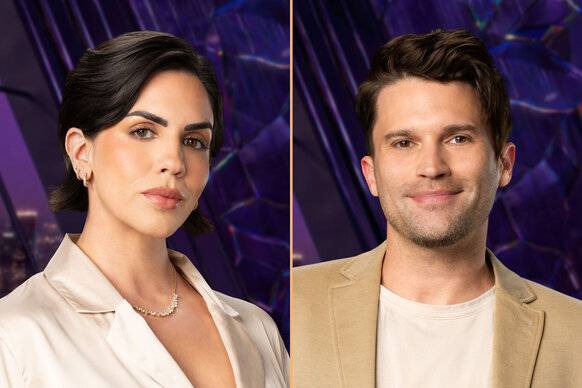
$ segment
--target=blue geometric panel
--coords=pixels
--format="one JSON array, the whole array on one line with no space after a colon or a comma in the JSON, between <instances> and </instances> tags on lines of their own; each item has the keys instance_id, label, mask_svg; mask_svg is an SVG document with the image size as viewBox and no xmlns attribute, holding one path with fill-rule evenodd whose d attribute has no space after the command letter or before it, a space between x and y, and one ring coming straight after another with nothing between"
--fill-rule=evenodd
<instances>
[{"instance_id":1,"label":"blue geometric panel","mask_svg":"<svg viewBox=\"0 0 582 388\"><path fill-rule=\"evenodd\" d=\"M154 30L172 33L188 41L212 63L222 90L225 110L224 147L212 163L210 181L200 200L200 210L209 217L215 228L211 234L194 239L180 230L168 240L168 247L187 253L214 289L248 300L264 308L275 318L284 339L288 342L289 316L289 81L290 58L289 5L284 1L260 0L238 1L125 0L121 1L25 0L1 5L0 32L4 38L0 45L0 78L5 105L0 99L0 116L5 123L9 114L14 116L16 137L22 138L20 145L13 141L9 146L25 161L17 172L0 156L0 174L8 189L0 204L0 223L7 236L2 242L3 251L18 252L0 258L1 277L11 276L16 280L2 283L2 294L7 293L35 271L42 270L65 232L81 232L84 215L71 212L54 215L48 211L46 191L63 180L64 170L57 141L56 122L62 86L67 72L74 66L85 49L125 32L136 30ZM34 200L22 206L18 199L23 196L19 187L24 180L36 182ZM30 241L29 254L22 254L26 249L13 247L27 243L26 232L20 238L14 225L33 232L38 238Z\"/></svg>"},{"instance_id":2,"label":"blue geometric panel","mask_svg":"<svg viewBox=\"0 0 582 388\"><path fill-rule=\"evenodd\" d=\"M301 107L294 112L294 192L297 213L306 229L294 231L294 259L298 264L314 261L313 245L321 258L328 259L351 255L371 248L385 237L385 221L377 200L369 195L367 186L352 172L359 169L359 158L366 154L363 135L356 118L353 104L356 92L354 86L365 79L368 60L378 47L397 36L408 33L424 33L435 29L465 28L481 38L489 49L508 86L515 127L510 138L517 146L515 169L511 184L499 192L489 222L488 246L512 269L519 274L582 299L582 176L581 172L582 142L582 10L580 2L555 0L522 0L510 1L488 0L433 0L418 2L402 0L371 0L355 5L350 1L297 3L294 10L296 33L294 44L294 78L300 80L294 91L294 106ZM318 195L311 194L318 181L328 183L317 187ZM321 198L327 199L323 206Z\"/></svg>"}]
</instances>

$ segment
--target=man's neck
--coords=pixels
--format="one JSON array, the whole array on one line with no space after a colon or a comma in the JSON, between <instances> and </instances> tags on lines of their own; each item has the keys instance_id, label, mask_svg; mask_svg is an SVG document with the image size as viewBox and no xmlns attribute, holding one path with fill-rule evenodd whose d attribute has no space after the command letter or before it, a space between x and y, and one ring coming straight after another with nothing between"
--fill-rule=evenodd
<instances>
[{"instance_id":1,"label":"man's neck","mask_svg":"<svg viewBox=\"0 0 582 388\"><path fill-rule=\"evenodd\" d=\"M470 236L452 246L436 248L428 248L419 246L395 234L389 233L386 246L386 251L382 267L382 275L381 284L389 290L406 299L421 303L437 305L448 305L461 303L474 299L489 290L494 284L494 278L493 271L487 263L485 252L486 228L484 233L476 233L476 236Z\"/></svg>"}]
</instances>

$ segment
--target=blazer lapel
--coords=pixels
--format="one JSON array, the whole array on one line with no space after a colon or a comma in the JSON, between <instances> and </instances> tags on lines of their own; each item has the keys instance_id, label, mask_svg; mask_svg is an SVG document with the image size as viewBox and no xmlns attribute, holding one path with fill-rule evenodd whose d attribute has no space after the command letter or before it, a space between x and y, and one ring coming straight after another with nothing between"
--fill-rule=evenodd
<instances>
[{"instance_id":1,"label":"blazer lapel","mask_svg":"<svg viewBox=\"0 0 582 388\"><path fill-rule=\"evenodd\" d=\"M263 386L265 382L265 372L261 354L257 346L245 329L238 312L233 308L220 300L188 258L184 255L174 251L169 250L170 259L190 284L198 291L205 301L215 323L229 358L235 379L237 388L251 388Z\"/></svg>"},{"instance_id":2,"label":"blazer lapel","mask_svg":"<svg viewBox=\"0 0 582 388\"><path fill-rule=\"evenodd\" d=\"M375 379L376 333L380 285L381 267L385 251L385 243L373 250L360 255L340 269L342 279L331 285L329 289L331 323L334 341L336 345L337 359L341 373L342 386L349 387L375 387Z\"/></svg>"},{"instance_id":3,"label":"blazer lapel","mask_svg":"<svg viewBox=\"0 0 582 388\"><path fill-rule=\"evenodd\" d=\"M535 293L522 279L501 264L489 250L488 253L494 270L496 286L496 297L494 319L493 354L492 367L492 388L511 387L530 387L544 327L545 313L532 308L527 304L536 299Z\"/></svg>"},{"instance_id":4,"label":"blazer lapel","mask_svg":"<svg viewBox=\"0 0 582 388\"><path fill-rule=\"evenodd\" d=\"M158 384L163 387L177 387L192 388L191 384L179 366L151 330L144 319L134 311L127 301L123 300L116 309L115 319L107 337L107 341L115 353L129 365L134 364Z\"/></svg>"},{"instance_id":5,"label":"blazer lapel","mask_svg":"<svg viewBox=\"0 0 582 388\"><path fill-rule=\"evenodd\" d=\"M264 368L260 352L255 344L241 325L236 318L224 312L220 308L213 306L209 306L214 319L220 332L221 338L226 349L230 360L237 387L242 388L250 388L263 386L265 382L264 372ZM224 327L224 331L219 329Z\"/></svg>"}]
</instances>

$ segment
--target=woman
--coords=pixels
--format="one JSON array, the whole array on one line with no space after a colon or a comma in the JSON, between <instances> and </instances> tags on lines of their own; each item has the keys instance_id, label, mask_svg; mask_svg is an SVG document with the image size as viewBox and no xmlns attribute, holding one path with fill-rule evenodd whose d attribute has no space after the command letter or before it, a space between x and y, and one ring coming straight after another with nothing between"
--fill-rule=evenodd
<instances>
[{"instance_id":1,"label":"woman","mask_svg":"<svg viewBox=\"0 0 582 388\"><path fill-rule=\"evenodd\" d=\"M67 172L67 180L51 194L51 207L56 211L68 209L87 210L87 218L81 235L67 235L43 273L32 277L0 302L0 386L19 387L235 387L288 387L288 356L275 325L267 314L252 304L212 291L187 257L166 249L165 240L181 226L195 235L210 231L210 225L197 209L198 199L208 179L210 162L220 148L223 130L221 97L218 84L209 62L197 54L187 42L167 34L152 32L135 32L120 36L86 52L66 80L59 120L59 135Z\"/></svg>"}]
</instances>

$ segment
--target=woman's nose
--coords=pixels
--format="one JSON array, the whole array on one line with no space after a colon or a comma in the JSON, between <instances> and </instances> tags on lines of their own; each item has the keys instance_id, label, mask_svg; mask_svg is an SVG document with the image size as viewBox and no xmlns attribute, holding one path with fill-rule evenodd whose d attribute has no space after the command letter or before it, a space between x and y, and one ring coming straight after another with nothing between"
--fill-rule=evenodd
<instances>
[{"instance_id":1,"label":"woman's nose","mask_svg":"<svg viewBox=\"0 0 582 388\"><path fill-rule=\"evenodd\" d=\"M165 144L159 155L158 164L158 170L162 173L167 173L179 176L185 174L185 165L183 156L182 147L178 144Z\"/></svg>"}]
</instances>

